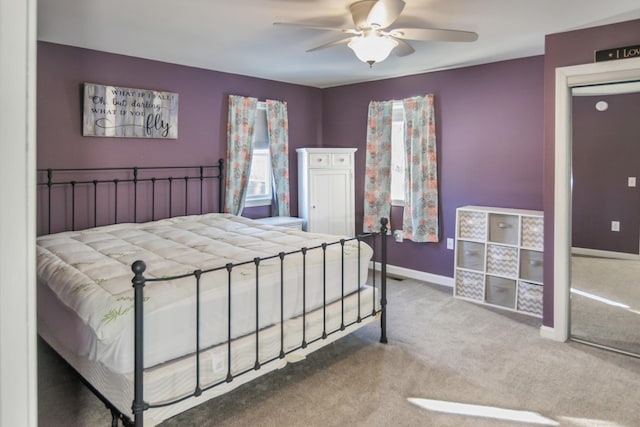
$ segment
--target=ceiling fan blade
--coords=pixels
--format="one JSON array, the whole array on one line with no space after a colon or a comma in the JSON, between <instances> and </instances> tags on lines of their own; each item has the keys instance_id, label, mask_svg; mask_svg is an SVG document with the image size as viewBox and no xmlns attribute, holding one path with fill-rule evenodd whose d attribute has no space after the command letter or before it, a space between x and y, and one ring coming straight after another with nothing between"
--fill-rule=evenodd
<instances>
[{"instance_id":1,"label":"ceiling fan blade","mask_svg":"<svg viewBox=\"0 0 640 427\"><path fill-rule=\"evenodd\" d=\"M311 52L320 50L347 43L353 38L351 37L347 37L347 38L337 40L309 49L305 51L307 52Z\"/></svg>"},{"instance_id":2,"label":"ceiling fan blade","mask_svg":"<svg viewBox=\"0 0 640 427\"><path fill-rule=\"evenodd\" d=\"M357 30L353 29L349 29L336 27L322 23L307 23L285 22L274 22L273 25L280 26L285 26L301 28L321 30L335 31L352 34L360 34Z\"/></svg>"},{"instance_id":3,"label":"ceiling fan blade","mask_svg":"<svg viewBox=\"0 0 640 427\"><path fill-rule=\"evenodd\" d=\"M454 30L433 29L419 28L397 28L388 32L388 34L396 38L408 40L431 41L456 42L472 42L478 39L478 34L474 32Z\"/></svg>"},{"instance_id":4,"label":"ceiling fan blade","mask_svg":"<svg viewBox=\"0 0 640 427\"><path fill-rule=\"evenodd\" d=\"M394 50L395 55L401 57L409 55L415 52L414 48L408 43L406 41L394 37L394 40L399 44L394 48L393 52Z\"/></svg>"},{"instance_id":5,"label":"ceiling fan blade","mask_svg":"<svg viewBox=\"0 0 640 427\"><path fill-rule=\"evenodd\" d=\"M378 0L373 6L368 14L367 21L369 26L383 29L389 26L398 18L405 6L405 2L402 0Z\"/></svg>"}]
</instances>

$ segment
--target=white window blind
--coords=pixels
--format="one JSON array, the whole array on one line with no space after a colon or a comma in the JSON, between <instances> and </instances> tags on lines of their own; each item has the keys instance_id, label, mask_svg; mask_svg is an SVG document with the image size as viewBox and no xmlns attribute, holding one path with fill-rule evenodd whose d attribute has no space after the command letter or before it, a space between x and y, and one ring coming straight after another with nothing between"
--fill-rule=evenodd
<instances>
[{"instance_id":1,"label":"white window blind","mask_svg":"<svg viewBox=\"0 0 640 427\"><path fill-rule=\"evenodd\" d=\"M263 206L271 204L272 194L272 171L269 150L269 145L266 112L266 104L263 102L258 102L258 107L254 131L253 152L250 175L245 203L245 207Z\"/></svg>"},{"instance_id":2,"label":"white window blind","mask_svg":"<svg viewBox=\"0 0 640 427\"><path fill-rule=\"evenodd\" d=\"M402 101L394 101L393 105L392 122L392 148L391 171L391 193L392 205L400 206L404 206L405 186L405 158L406 154L404 149L405 129L404 107Z\"/></svg>"}]
</instances>

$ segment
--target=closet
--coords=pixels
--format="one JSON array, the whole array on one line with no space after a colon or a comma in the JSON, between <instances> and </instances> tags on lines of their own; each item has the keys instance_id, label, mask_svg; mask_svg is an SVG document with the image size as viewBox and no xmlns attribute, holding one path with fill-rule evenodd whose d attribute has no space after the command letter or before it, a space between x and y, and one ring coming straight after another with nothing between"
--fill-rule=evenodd
<instances>
[{"instance_id":1,"label":"closet","mask_svg":"<svg viewBox=\"0 0 640 427\"><path fill-rule=\"evenodd\" d=\"M298 158L298 203L299 215L304 221L303 227L305 231L340 235L345 236L354 236L355 231L354 192L354 160L355 148L297 148Z\"/></svg>"}]
</instances>

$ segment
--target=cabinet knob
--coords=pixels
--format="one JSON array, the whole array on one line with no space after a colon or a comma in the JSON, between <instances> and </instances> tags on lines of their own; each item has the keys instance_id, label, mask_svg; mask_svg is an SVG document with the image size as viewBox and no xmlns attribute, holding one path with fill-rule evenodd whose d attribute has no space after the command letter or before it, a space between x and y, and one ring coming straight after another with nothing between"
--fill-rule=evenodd
<instances>
[{"instance_id":1,"label":"cabinet knob","mask_svg":"<svg viewBox=\"0 0 640 427\"><path fill-rule=\"evenodd\" d=\"M318 158L317 160L318 162L322 162L322 158Z\"/></svg>"},{"instance_id":2,"label":"cabinet knob","mask_svg":"<svg viewBox=\"0 0 640 427\"><path fill-rule=\"evenodd\" d=\"M312 208L315 209L316 207L317 206L313 205Z\"/></svg>"}]
</instances>

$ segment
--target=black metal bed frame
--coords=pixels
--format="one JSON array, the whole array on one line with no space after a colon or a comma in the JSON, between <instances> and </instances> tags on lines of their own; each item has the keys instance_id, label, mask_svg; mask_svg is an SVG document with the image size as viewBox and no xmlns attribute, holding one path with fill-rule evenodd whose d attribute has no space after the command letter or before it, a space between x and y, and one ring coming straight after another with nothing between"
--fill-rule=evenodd
<instances>
[{"instance_id":1,"label":"black metal bed frame","mask_svg":"<svg viewBox=\"0 0 640 427\"><path fill-rule=\"evenodd\" d=\"M196 270L190 273L162 278L145 278L146 264L141 260L135 261L131 267L134 274L132 281L134 292L134 399L132 403L133 420L119 410L81 375L82 381L112 412L112 427L117 426L120 419L125 426L144 427L144 410L169 406L200 395L204 392L226 383L232 382L235 378L260 369L264 365L283 359L289 354L305 348L314 342L326 339L333 334L338 333L368 318L380 315L381 343L387 343L386 326L386 272L388 219L382 218L380 232L371 233L293 251L280 253L239 263L231 263L215 268L204 270ZM149 403L144 400L143 378L144 370L144 286L149 283L182 279L193 277L195 284L196 306L196 321L195 384L192 392L169 401L158 403ZM72 213L71 228L75 230L75 189L78 184L93 185L94 226L98 225L96 214L98 199L97 184L113 183L115 198L115 223L117 223L118 183L129 183L134 186L133 219L137 223L138 183L147 181L152 183L152 220L155 220L155 182L166 179L169 183L169 197L171 201L171 182L176 179L184 180L186 188L190 179L200 180L200 214L203 214L203 180L208 179L218 179L218 206L222 207L223 160L215 166L181 167L70 169L45 169L38 172L46 172L47 179L37 184L47 188L48 231L51 231L51 190L53 186L65 185L71 187L72 195L71 209ZM227 270L228 307L227 354L226 379L204 386L200 382L200 355L203 350L200 345L200 283L202 275ZM256 323L255 328L255 362L254 367L232 375L231 346L231 273L234 268L251 264L255 266ZM276 259L280 259L280 355L261 363L259 351L259 274L261 262ZM358 283L360 283L361 260L360 256L361 242L370 238L373 251L373 297L372 312L361 313L361 288L357 288L357 321L345 324L345 274L344 246L347 241L357 241L358 251ZM284 259L291 255L302 255L302 341L296 347L284 352L284 316L283 309L284 287ZM322 251L323 321L323 331L320 337L307 341L306 334L306 317L308 313L306 307L306 256L309 251ZM341 323L338 329L328 331L326 321L326 287L327 283L326 266L326 249L334 245L341 245ZM131 171L132 178L76 181L54 181L54 175L61 171L65 173L103 171ZM196 176L138 178L138 170L183 169L194 168L200 171ZM376 294L376 239L379 234L381 238L380 268L381 274L379 295ZM203 172L209 168L218 168L218 175L207 175ZM376 309L376 296L380 298L379 309ZM185 200L185 213L189 205Z\"/></svg>"}]
</instances>

